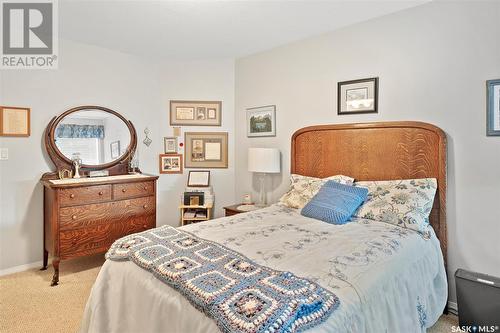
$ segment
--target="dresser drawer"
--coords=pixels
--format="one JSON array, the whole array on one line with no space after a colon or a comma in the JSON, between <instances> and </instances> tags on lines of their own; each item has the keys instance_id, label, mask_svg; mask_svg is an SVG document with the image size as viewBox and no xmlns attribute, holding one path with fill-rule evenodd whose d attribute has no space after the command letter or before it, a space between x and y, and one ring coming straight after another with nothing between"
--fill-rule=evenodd
<instances>
[{"instance_id":1,"label":"dresser drawer","mask_svg":"<svg viewBox=\"0 0 500 333\"><path fill-rule=\"evenodd\" d=\"M116 234L115 235L117 239L133 233L141 232L152 228L156 227L156 215L144 215L142 216L138 216L132 219L118 221L115 225L115 230Z\"/></svg>"},{"instance_id":2,"label":"dresser drawer","mask_svg":"<svg viewBox=\"0 0 500 333\"><path fill-rule=\"evenodd\" d=\"M60 230L67 230L92 226L99 224L104 224L116 221L126 221L141 215L155 215L156 211L156 204L154 196L146 197L95 204L68 207L60 209L59 220Z\"/></svg>"},{"instance_id":3,"label":"dresser drawer","mask_svg":"<svg viewBox=\"0 0 500 333\"><path fill-rule=\"evenodd\" d=\"M96 186L77 187L68 189L59 189L59 196L60 204L62 207L78 205L93 203L107 201L111 200L111 185L100 185Z\"/></svg>"},{"instance_id":4,"label":"dresser drawer","mask_svg":"<svg viewBox=\"0 0 500 333\"><path fill-rule=\"evenodd\" d=\"M60 231L60 255L62 259L74 256L76 254L81 255L102 252L106 251L111 245L115 239L115 226L112 224L104 224L91 227L76 229L74 230Z\"/></svg>"},{"instance_id":5,"label":"dresser drawer","mask_svg":"<svg viewBox=\"0 0 500 333\"><path fill-rule=\"evenodd\" d=\"M142 196L149 196L155 194L154 181L149 181L147 182L138 182L122 184L117 184L113 185L113 195L114 199L121 199L137 197Z\"/></svg>"}]
</instances>

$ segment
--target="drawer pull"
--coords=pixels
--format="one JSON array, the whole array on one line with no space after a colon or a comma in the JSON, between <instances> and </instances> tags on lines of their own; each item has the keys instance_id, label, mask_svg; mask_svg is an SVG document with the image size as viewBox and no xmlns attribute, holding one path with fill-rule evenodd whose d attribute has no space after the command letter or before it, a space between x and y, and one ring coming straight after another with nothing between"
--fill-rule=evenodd
<instances>
[{"instance_id":1,"label":"drawer pull","mask_svg":"<svg viewBox=\"0 0 500 333\"><path fill-rule=\"evenodd\" d=\"M74 194L70 194L70 198L74 198L76 196Z\"/></svg>"},{"instance_id":2,"label":"drawer pull","mask_svg":"<svg viewBox=\"0 0 500 333\"><path fill-rule=\"evenodd\" d=\"M146 225L145 223L143 226L144 229L147 229L148 227L147 223Z\"/></svg>"},{"instance_id":3,"label":"drawer pull","mask_svg":"<svg viewBox=\"0 0 500 333\"><path fill-rule=\"evenodd\" d=\"M143 208L145 209L149 206L146 204L142 206L144 207Z\"/></svg>"},{"instance_id":4,"label":"drawer pull","mask_svg":"<svg viewBox=\"0 0 500 333\"><path fill-rule=\"evenodd\" d=\"M76 220L77 218L76 214L75 216L74 214L72 217L73 220Z\"/></svg>"},{"instance_id":5,"label":"drawer pull","mask_svg":"<svg viewBox=\"0 0 500 333\"><path fill-rule=\"evenodd\" d=\"M103 191L101 191L98 193L101 197L103 195Z\"/></svg>"},{"instance_id":6,"label":"drawer pull","mask_svg":"<svg viewBox=\"0 0 500 333\"><path fill-rule=\"evenodd\" d=\"M124 189L123 187L122 192L125 193L126 191L125 187Z\"/></svg>"},{"instance_id":7,"label":"drawer pull","mask_svg":"<svg viewBox=\"0 0 500 333\"><path fill-rule=\"evenodd\" d=\"M144 190L144 191L148 191L146 190L148 189L145 185Z\"/></svg>"}]
</instances>

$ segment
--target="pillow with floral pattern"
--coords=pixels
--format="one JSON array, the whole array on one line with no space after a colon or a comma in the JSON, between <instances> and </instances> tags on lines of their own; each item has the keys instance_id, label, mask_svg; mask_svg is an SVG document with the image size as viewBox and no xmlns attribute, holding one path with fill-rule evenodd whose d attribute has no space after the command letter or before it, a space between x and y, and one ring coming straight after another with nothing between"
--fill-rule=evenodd
<instances>
[{"instance_id":1,"label":"pillow with floral pattern","mask_svg":"<svg viewBox=\"0 0 500 333\"><path fill-rule=\"evenodd\" d=\"M423 179L393 180L385 181L360 181L355 183L355 186L368 188L368 197L365 202L354 215L356 217L369 219L397 225L409 229L416 230L425 236L429 236L429 216L432 209L435 194L437 187L437 180L434 178L425 178Z\"/></svg>"},{"instance_id":2,"label":"pillow with floral pattern","mask_svg":"<svg viewBox=\"0 0 500 333\"><path fill-rule=\"evenodd\" d=\"M345 185L352 185L354 180L353 178L342 175L337 175L326 178L319 178L304 176L296 174L291 174L290 179L291 184L288 192L287 192L280 198L279 203L291 208L295 208L302 209L317 193L322 186L329 180L333 180Z\"/></svg>"}]
</instances>

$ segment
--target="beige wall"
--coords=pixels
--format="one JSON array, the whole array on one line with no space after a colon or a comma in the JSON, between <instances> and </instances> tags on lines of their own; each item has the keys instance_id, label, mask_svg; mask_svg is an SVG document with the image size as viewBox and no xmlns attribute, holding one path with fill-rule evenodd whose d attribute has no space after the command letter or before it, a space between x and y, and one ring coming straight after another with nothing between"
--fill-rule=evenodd
<instances>
[{"instance_id":1,"label":"beige wall","mask_svg":"<svg viewBox=\"0 0 500 333\"><path fill-rule=\"evenodd\" d=\"M456 269L460 267L500 276L499 208L500 196L500 138L485 136L485 80L500 78L500 2L439 2L428 4L356 25L340 30L237 60L236 67L236 195L239 199L243 193L257 189L257 182L247 170L247 147L279 147L282 151L283 173L272 178L272 199L276 200L288 186L290 151L290 138L294 131L304 126L318 124L400 120L417 120L432 123L442 128L448 134L448 212L449 268L451 300L455 299L452 277ZM375 76L380 77L379 114L340 116L336 115L336 83L341 81ZM245 127L245 108L272 104L277 106L277 136L270 138L247 138Z\"/></svg>"},{"instance_id":2,"label":"beige wall","mask_svg":"<svg viewBox=\"0 0 500 333\"><path fill-rule=\"evenodd\" d=\"M0 105L24 106L31 108L31 136L27 138L0 138L0 147L9 149L9 160L0 162L0 274L10 271L14 267L39 261L42 257L43 229L43 190L38 182L42 174L53 169L52 162L46 157L42 139L43 131L51 118L74 106L96 104L116 110L132 121L136 128L139 140L140 166L143 172L158 174L158 156L163 150L163 137L172 135L168 119L169 99L223 100L223 125L209 130L229 131L230 168L212 172L218 217L222 214L222 206L234 202L234 137L233 133L234 123L233 113L234 99L234 60L228 59L183 62L166 60L157 62L101 48L63 40L60 44L59 70L0 70ZM177 207L186 183L187 171L182 175L161 175L158 185L157 225L178 225L179 215ZM143 143L145 126L151 130L152 145L148 148ZM184 129L206 131L206 127L184 128Z\"/></svg>"}]
</instances>

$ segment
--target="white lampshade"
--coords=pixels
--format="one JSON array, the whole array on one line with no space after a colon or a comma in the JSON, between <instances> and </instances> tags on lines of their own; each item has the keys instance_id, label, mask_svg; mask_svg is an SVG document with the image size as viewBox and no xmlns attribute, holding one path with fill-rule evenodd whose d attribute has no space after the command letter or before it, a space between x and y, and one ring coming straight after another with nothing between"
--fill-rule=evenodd
<instances>
[{"instance_id":1,"label":"white lampshade","mask_svg":"<svg viewBox=\"0 0 500 333\"><path fill-rule=\"evenodd\" d=\"M265 173L279 173L281 164L280 163L280 153L279 149L273 148L249 148L248 153L248 171L252 172Z\"/></svg>"}]
</instances>

